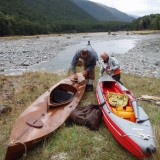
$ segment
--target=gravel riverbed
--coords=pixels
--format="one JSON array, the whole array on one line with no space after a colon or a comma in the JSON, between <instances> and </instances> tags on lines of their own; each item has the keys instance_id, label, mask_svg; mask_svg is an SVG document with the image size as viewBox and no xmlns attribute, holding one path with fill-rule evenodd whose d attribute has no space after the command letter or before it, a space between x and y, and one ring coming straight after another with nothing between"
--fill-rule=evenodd
<instances>
[{"instance_id":1,"label":"gravel riverbed","mask_svg":"<svg viewBox=\"0 0 160 160\"><path fill-rule=\"evenodd\" d=\"M123 72L128 73L133 73L141 76L154 77L159 78L160 76L160 34L158 35L148 35L146 36L142 39L137 41L136 46L131 49L124 55L120 54L116 54L117 59L119 59L121 66Z\"/></svg>"},{"instance_id":2,"label":"gravel riverbed","mask_svg":"<svg viewBox=\"0 0 160 160\"><path fill-rule=\"evenodd\" d=\"M38 36L13 38L0 38L0 74L6 74L8 70L27 70L27 68L36 64L40 64L43 62L47 62L56 57L59 53L61 51L65 50L66 47L69 47L89 40L94 43L94 47L98 43L106 41L119 40L134 40L135 44L133 48L129 49L126 53L115 53L113 52L108 54L115 56L119 60L123 73L132 73L137 74L143 76L160 78L160 33L142 35L138 34L134 34L131 32L116 32L109 35L107 33L93 33L71 34L48 35L42 36Z\"/></svg>"}]
</instances>

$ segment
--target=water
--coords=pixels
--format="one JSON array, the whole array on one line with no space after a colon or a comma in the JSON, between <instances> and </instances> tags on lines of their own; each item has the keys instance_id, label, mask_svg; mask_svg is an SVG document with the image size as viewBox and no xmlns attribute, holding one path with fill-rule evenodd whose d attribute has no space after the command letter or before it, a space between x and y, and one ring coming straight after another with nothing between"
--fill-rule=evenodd
<instances>
[{"instance_id":1,"label":"water","mask_svg":"<svg viewBox=\"0 0 160 160\"><path fill-rule=\"evenodd\" d=\"M43 62L37 65L34 65L27 68L30 70L42 70L46 71L53 72L59 71L66 70L70 67L70 64L75 53L77 49L82 48L85 46L86 46L86 41L78 44L66 47L64 50L60 51L58 55L55 58L48 62ZM127 51L131 49L135 46L136 40L126 39L122 39L124 40L119 40L101 41L93 41L92 40L91 45L98 54L100 56L101 53L105 51L110 54L115 53L119 54L123 54L127 52Z\"/></svg>"},{"instance_id":2,"label":"water","mask_svg":"<svg viewBox=\"0 0 160 160\"><path fill-rule=\"evenodd\" d=\"M94 47L98 54L99 54L105 51L110 54L115 53L122 54L126 53L126 52L134 47L136 42L136 39L132 40L133 39L125 39L121 40L117 40L103 41L99 43L93 43L93 49Z\"/></svg>"}]
</instances>

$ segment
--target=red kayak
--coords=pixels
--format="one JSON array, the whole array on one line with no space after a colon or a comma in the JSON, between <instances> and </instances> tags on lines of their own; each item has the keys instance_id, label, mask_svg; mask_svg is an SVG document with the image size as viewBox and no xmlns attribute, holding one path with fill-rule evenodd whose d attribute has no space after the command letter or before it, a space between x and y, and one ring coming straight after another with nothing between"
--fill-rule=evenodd
<instances>
[{"instance_id":1,"label":"red kayak","mask_svg":"<svg viewBox=\"0 0 160 160\"><path fill-rule=\"evenodd\" d=\"M122 85L111 78L112 77L105 76L99 79L97 86L96 93L99 104L106 102L106 103L102 108L103 115L103 119L106 125L110 131L120 144L123 146L131 153L135 156L142 159L151 156L156 150L155 142L154 137L152 126L150 122L149 118L141 106L139 105L134 97L131 92Z\"/></svg>"}]
</instances>

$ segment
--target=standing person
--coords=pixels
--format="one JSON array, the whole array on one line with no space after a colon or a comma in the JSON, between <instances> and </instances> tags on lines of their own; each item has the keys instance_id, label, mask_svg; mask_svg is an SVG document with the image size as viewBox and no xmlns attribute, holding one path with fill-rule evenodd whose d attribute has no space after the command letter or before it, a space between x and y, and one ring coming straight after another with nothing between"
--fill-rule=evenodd
<instances>
[{"instance_id":1,"label":"standing person","mask_svg":"<svg viewBox=\"0 0 160 160\"><path fill-rule=\"evenodd\" d=\"M107 53L105 52L104 51L101 55L101 57L103 60L103 62L101 66L99 75L100 77L102 76L104 71L107 71L105 72L109 75L115 80L122 84L122 82L120 80L121 74L120 65L117 59L113 57L109 57Z\"/></svg>"},{"instance_id":2,"label":"standing person","mask_svg":"<svg viewBox=\"0 0 160 160\"><path fill-rule=\"evenodd\" d=\"M84 67L83 76L85 77L86 81L86 92L94 91L93 90L93 84L95 77L95 70L96 62L98 58L97 54L92 47L87 47L89 48L85 48L77 50L77 51L74 56L71 63L71 69L73 73L75 81L76 79L77 81L78 77L76 71L76 65L77 63L81 58L84 62Z\"/></svg>"}]
</instances>

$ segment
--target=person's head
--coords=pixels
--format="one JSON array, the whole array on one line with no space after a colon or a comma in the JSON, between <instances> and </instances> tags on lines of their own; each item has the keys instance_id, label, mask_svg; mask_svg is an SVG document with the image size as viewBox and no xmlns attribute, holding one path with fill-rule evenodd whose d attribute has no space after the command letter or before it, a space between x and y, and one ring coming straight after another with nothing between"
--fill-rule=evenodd
<instances>
[{"instance_id":1,"label":"person's head","mask_svg":"<svg viewBox=\"0 0 160 160\"><path fill-rule=\"evenodd\" d=\"M86 49L82 49L81 53L81 57L82 59L86 59L88 55L88 50Z\"/></svg>"},{"instance_id":2,"label":"person's head","mask_svg":"<svg viewBox=\"0 0 160 160\"><path fill-rule=\"evenodd\" d=\"M107 60L109 56L108 55L106 52L104 52L101 54L101 58L105 61Z\"/></svg>"}]
</instances>

